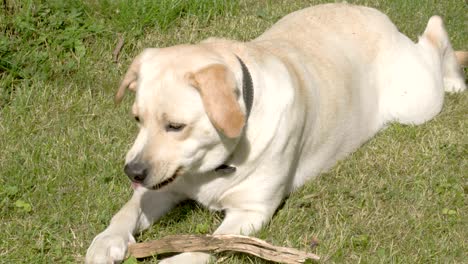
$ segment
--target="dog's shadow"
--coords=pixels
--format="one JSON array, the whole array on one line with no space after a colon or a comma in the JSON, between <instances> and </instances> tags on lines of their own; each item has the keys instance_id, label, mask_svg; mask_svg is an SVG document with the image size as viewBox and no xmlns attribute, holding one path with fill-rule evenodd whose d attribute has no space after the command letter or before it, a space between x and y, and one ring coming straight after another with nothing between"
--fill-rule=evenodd
<instances>
[{"instance_id":1,"label":"dog's shadow","mask_svg":"<svg viewBox=\"0 0 468 264\"><path fill-rule=\"evenodd\" d=\"M211 212L195 201L191 200L186 200L180 203L157 221L148 229L139 233L135 236L136 242L143 242L160 239L161 238L169 235L192 234L204 235L205 234L211 234L221 222L224 217L224 211L219 211ZM151 261L156 259L160 260L180 253L165 253L155 256L143 258L141 260Z\"/></svg>"}]
</instances>

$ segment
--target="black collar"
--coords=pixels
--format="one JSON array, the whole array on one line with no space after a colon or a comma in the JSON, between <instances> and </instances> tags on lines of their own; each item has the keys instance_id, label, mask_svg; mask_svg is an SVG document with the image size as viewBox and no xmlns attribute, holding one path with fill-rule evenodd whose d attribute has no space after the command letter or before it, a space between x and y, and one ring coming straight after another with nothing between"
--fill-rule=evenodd
<instances>
[{"instance_id":1,"label":"black collar","mask_svg":"<svg viewBox=\"0 0 468 264\"><path fill-rule=\"evenodd\" d=\"M241 66L242 72L242 92L245 105L246 109L246 124L248 121L248 119L250 115L253 103L254 96L253 83L250 73L244 62L236 55L236 57L238 60ZM236 167L224 164L221 165L215 169L216 172L220 172L224 174L228 174L232 173L236 171Z\"/></svg>"},{"instance_id":2,"label":"black collar","mask_svg":"<svg viewBox=\"0 0 468 264\"><path fill-rule=\"evenodd\" d=\"M237 56L236 56L241 66L242 71L243 87L242 86L243 92L243 97L246 108L246 123L247 121L249 116L252 108L254 92L253 87L253 82L250 73L248 69L242 60Z\"/></svg>"}]
</instances>

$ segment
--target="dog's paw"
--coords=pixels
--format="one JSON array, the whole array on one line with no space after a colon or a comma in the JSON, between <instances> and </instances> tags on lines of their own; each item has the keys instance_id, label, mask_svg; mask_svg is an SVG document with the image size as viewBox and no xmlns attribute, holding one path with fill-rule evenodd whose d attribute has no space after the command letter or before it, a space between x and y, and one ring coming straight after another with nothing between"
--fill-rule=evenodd
<instances>
[{"instance_id":1,"label":"dog's paw","mask_svg":"<svg viewBox=\"0 0 468 264\"><path fill-rule=\"evenodd\" d=\"M118 263L122 262L125 257L127 250L129 242L134 243L135 241L132 235L125 236L107 233L103 232L95 237L93 241L87 251L85 263L90 264L99 264Z\"/></svg>"},{"instance_id":2,"label":"dog's paw","mask_svg":"<svg viewBox=\"0 0 468 264\"><path fill-rule=\"evenodd\" d=\"M463 78L444 78L444 90L447 92L453 93L457 92L461 92L466 90L466 86L465 81Z\"/></svg>"},{"instance_id":3,"label":"dog's paw","mask_svg":"<svg viewBox=\"0 0 468 264\"><path fill-rule=\"evenodd\" d=\"M206 264L215 259L214 258L213 256L209 254L200 252L188 252L186 253L182 253L169 258L164 259L158 262L158 263L163 264L188 264L186 263L195 264Z\"/></svg>"}]
</instances>

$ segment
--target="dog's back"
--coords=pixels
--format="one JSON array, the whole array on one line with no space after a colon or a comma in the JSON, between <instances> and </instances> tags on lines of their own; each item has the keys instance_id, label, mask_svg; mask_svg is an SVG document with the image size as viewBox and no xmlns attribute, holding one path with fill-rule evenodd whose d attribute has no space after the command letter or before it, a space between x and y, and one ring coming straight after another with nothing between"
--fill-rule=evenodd
<instances>
[{"instance_id":1,"label":"dog's back","mask_svg":"<svg viewBox=\"0 0 468 264\"><path fill-rule=\"evenodd\" d=\"M386 15L375 9L347 4L325 4L311 7L291 13L280 20L271 28L256 39L256 41L274 40L289 41L297 44L315 54L338 53L343 56L345 55L356 56L356 52L365 51L365 52L357 55L368 61L372 61L385 43L390 41L394 34L398 32L397 28L393 24ZM333 45L333 49L329 48Z\"/></svg>"},{"instance_id":2,"label":"dog's back","mask_svg":"<svg viewBox=\"0 0 468 264\"><path fill-rule=\"evenodd\" d=\"M319 109L315 116L304 122L309 122L303 141L299 164L293 186L300 186L308 179L329 168L339 159L356 149L389 122L396 121L406 124L419 124L431 119L442 109L444 85L446 91L460 91L466 89L465 85L441 19L437 17L431 19L420 41L416 44L400 32L387 16L375 9L347 4L326 4L308 8L291 13L279 21L270 29L252 42L263 47L284 60L298 71L304 71L313 76L314 83L302 83L303 89L308 90L308 103Z\"/></svg>"}]
</instances>

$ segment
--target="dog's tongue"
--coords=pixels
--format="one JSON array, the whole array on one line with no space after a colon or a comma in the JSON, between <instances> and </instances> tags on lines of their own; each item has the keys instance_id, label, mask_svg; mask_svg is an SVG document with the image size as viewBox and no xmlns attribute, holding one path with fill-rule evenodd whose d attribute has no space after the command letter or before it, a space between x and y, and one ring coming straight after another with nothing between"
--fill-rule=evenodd
<instances>
[{"instance_id":1,"label":"dog's tongue","mask_svg":"<svg viewBox=\"0 0 468 264\"><path fill-rule=\"evenodd\" d=\"M131 183L131 187L134 191L135 190L140 187L141 187L141 184L134 182Z\"/></svg>"}]
</instances>

